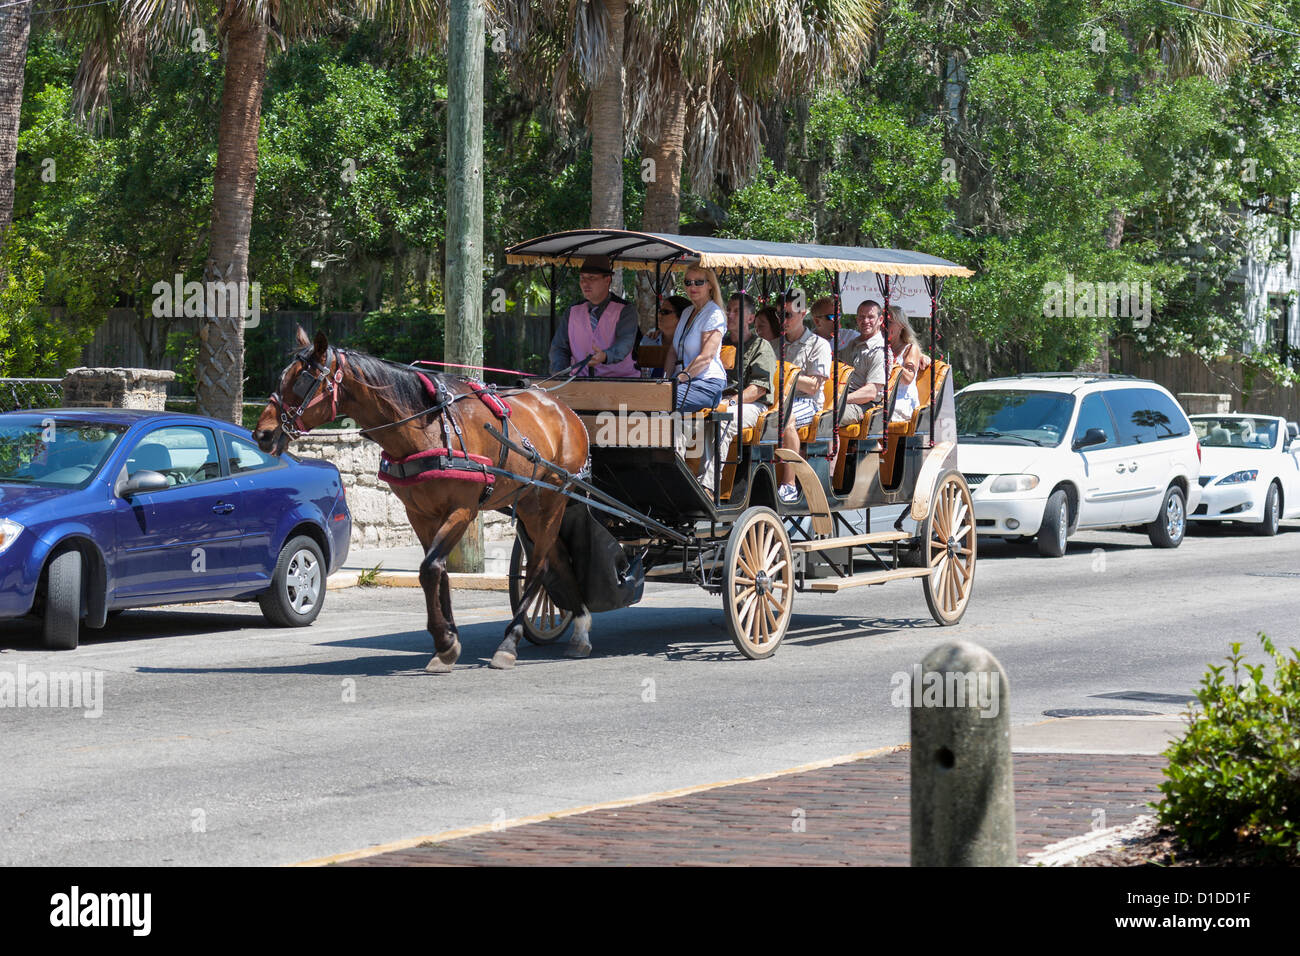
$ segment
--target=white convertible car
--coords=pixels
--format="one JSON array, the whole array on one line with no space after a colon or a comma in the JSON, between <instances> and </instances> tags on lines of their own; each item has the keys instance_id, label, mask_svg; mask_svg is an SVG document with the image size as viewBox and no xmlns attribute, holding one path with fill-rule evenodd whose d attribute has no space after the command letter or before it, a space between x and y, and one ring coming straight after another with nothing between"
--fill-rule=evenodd
<instances>
[{"instance_id":1,"label":"white convertible car","mask_svg":"<svg viewBox=\"0 0 1300 956\"><path fill-rule=\"evenodd\" d=\"M1202 414L1189 416L1202 450L1200 483L1203 489L1201 503L1189 517L1193 521L1240 521L1255 524L1256 534L1276 535L1281 518L1300 517L1300 436L1297 424L1275 416L1240 414Z\"/></svg>"}]
</instances>

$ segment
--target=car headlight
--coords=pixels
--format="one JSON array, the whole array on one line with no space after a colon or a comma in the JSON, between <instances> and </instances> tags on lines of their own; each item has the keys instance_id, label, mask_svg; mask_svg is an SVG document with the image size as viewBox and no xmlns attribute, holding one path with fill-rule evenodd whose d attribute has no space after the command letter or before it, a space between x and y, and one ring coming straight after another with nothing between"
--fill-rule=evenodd
<instances>
[{"instance_id":1,"label":"car headlight","mask_svg":"<svg viewBox=\"0 0 1300 956\"><path fill-rule=\"evenodd\" d=\"M1258 470L1243 470L1228 475L1219 480L1218 484L1223 484L1240 483L1257 480L1258 474Z\"/></svg>"},{"instance_id":2,"label":"car headlight","mask_svg":"<svg viewBox=\"0 0 1300 956\"><path fill-rule=\"evenodd\" d=\"M1003 475L995 479L990 486L990 490L995 493L1022 492L1035 488L1040 481L1037 475Z\"/></svg>"},{"instance_id":3,"label":"car headlight","mask_svg":"<svg viewBox=\"0 0 1300 956\"><path fill-rule=\"evenodd\" d=\"M16 540L23 530L23 526L9 519L0 519L0 553L4 553Z\"/></svg>"}]
</instances>

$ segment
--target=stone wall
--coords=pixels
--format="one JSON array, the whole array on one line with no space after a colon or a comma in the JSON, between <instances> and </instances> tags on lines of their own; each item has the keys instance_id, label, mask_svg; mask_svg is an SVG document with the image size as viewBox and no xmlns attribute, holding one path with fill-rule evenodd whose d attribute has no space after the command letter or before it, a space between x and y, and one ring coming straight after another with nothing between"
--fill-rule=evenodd
<instances>
[{"instance_id":1,"label":"stone wall","mask_svg":"<svg viewBox=\"0 0 1300 956\"><path fill-rule=\"evenodd\" d=\"M95 368L81 367L68 370L62 382L64 407L98 407L141 409L165 411L166 386L176 378L173 371L132 368Z\"/></svg>"},{"instance_id":2,"label":"stone wall","mask_svg":"<svg viewBox=\"0 0 1300 956\"><path fill-rule=\"evenodd\" d=\"M1232 395L1228 393L1198 393L1180 392L1177 397L1185 412L1190 415L1201 414L1225 414L1230 412L1232 407Z\"/></svg>"},{"instance_id":3,"label":"stone wall","mask_svg":"<svg viewBox=\"0 0 1300 956\"><path fill-rule=\"evenodd\" d=\"M402 502L377 476L380 452L379 445L366 439L355 429L347 430L326 430L309 433L291 444L290 449L296 455L327 460L339 468L353 520L351 547L355 549L418 546L419 542L410 525ZM509 550L501 546L506 542L512 542L514 533L507 515L484 511L483 517L487 572L504 573L506 569L498 567L503 550L508 562Z\"/></svg>"}]
</instances>

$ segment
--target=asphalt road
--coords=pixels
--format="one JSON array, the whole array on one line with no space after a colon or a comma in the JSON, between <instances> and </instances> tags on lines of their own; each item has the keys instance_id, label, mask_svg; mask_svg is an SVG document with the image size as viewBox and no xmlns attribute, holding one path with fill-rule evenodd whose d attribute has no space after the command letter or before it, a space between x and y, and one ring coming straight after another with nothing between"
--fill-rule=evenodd
<instances>
[{"instance_id":1,"label":"asphalt road","mask_svg":"<svg viewBox=\"0 0 1300 956\"><path fill-rule=\"evenodd\" d=\"M512 673L486 668L507 616L503 595L464 591L454 595L464 652L455 674L435 678L422 670L431 653L420 592L401 588L332 591L317 625L301 630L265 629L255 605L226 604L127 613L72 653L45 653L36 626L6 624L0 635L0 672L102 671L102 716L87 719L79 709L0 707L5 767L0 793L0 864L284 864L458 827L764 772L908 740L908 710L891 705L892 678L945 640L961 637L983 644L998 656L1010 676L1013 725L1035 723L1050 709L1118 708L1175 714L1206 668L1238 640L1259 661L1257 631L1296 644L1300 588L1300 524L1292 522L1273 540L1215 530L1190 536L1176 552L1158 551L1137 533L1085 533L1074 539L1064 560L1040 559L1033 548L983 538L971 607L960 626L942 630L929 619L918 581L903 581L837 595L798 595L790 634L774 659L753 663L740 657L726 637L719 599L687 586L651 586L642 605L596 618L591 659L565 660L557 648L526 648ZM1154 701L1099 697L1132 691L1165 695Z\"/></svg>"}]
</instances>

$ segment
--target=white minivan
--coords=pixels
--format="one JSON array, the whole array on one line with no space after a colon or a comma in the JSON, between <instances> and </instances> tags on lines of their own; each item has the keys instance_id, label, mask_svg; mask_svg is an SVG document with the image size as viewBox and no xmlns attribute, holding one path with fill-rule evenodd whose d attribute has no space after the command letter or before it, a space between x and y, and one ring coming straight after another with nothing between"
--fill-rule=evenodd
<instances>
[{"instance_id":1,"label":"white minivan","mask_svg":"<svg viewBox=\"0 0 1300 956\"><path fill-rule=\"evenodd\" d=\"M1200 447L1186 414L1173 396L1157 383L1130 377L1068 373L1027 375L972 384L955 396L960 465L972 495L978 534L1035 537L1041 555L1063 556L1068 536L1076 530L1142 525L1156 547L1177 548L1184 536L1188 516L1200 503Z\"/></svg>"}]
</instances>

